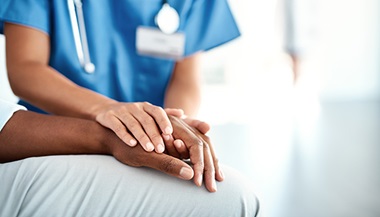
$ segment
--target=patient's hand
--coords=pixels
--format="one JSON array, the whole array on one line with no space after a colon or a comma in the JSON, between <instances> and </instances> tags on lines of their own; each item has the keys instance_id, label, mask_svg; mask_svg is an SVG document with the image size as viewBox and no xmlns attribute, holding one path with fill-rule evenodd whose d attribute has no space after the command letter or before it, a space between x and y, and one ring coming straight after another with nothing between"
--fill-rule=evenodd
<instances>
[{"instance_id":1,"label":"patient's hand","mask_svg":"<svg viewBox=\"0 0 380 217\"><path fill-rule=\"evenodd\" d=\"M219 165L213 146L210 141L209 137L204 134L211 128L207 123L191 119L184 119L169 115L169 119L173 127L173 138L169 138L174 144L175 148L171 148L169 144L166 148L168 153L173 156L178 157L178 154L181 159L186 159L190 158L194 171L194 183L201 187L203 180L207 189L212 192L216 191L217 189L215 180L223 181L224 177Z\"/></svg>"},{"instance_id":2,"label":"patient's hand","mask_svg":"<svg viewBox=\"0 0 380 217\"><path fill-rule=\"evenodd\" d=\"M168 115L173 127L173 140L178 140L183 141L181 148L186 150L186 154L179 159L177 155L173 156L168 149L166 153L159 154L154 152L146 152L139 146L131 147L127 146L122 143L115 143L111 144L111 152L114 157L123 163L132 166L144 166L156 169L182 179L189 180L192 178L196 185L201 186L204 179L206 188L211 192L215 192L217 189L215 180L223 181L224 177L217 160L214 149L208 137L197 129L187 124L186 121L180 118ZM188 159L189 157L192 167L180 159Z\"/></svg>"},{"instance_id":3,"label":"patient's hand","mask_svg":"<svg viewBox=\"0 0 380 217\"><path fill-rule=\"evenodd\" d=\"M192 168L188 164L181 160L172 156L165 154L161 154L154 152L146 152L140 145L132 147L126 145L120 141L119 143L113 143L111 146L111 152L114 157L121 162L125 164L130 166L141 167L149 167L163 172L170 175L186 180L190 180L194 176L194 172Z\"/></svg>"},{"instance_id":4,"label":"patient's hand","mask_svg":"<svg viewBox=\"0 0 380 217\"><path fill-rule=\"evenodd\" d=\"M162 134L165 144L165 153L169 153L172 156L174 156L181 159L188 159L189 157L189 153L187 148L184 143L180 138L176 139L174 139L172 135ZM188 126L186 127L191 127L196 129L202 133L202 134L206 134L210 129L210 125L208 123L195 119L189 118L185 115L183 110L181 109L165 108L165 112L169 115L174 116L178 118L181 118Z\"/></svg>"}]
</instances>

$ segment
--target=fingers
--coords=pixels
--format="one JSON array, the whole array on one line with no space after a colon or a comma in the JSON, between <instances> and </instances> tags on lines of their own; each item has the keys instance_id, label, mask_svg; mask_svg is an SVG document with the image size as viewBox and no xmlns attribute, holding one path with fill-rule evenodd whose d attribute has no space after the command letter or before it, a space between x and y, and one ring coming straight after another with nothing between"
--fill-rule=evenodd
<instances>
[{"instance_id":1,"label":"fingers","mask_svg":"<svg viewBox=\"0 0 380 217\"><path fill-rule=\"evenodd\" d=\"M165 147L161 134L161 132L165 134L171 134L173 130L171 124L165 111L161 108L146 102L144 103L116 103L103 109L96 117L97 121L104 126L109 128L115 132L121 140L122 139L127 145L133 146L140 143L144 149L149 152L154 150L158 153L164 153Z\"/></svg>"},{"instance_id":2,"label":"fingers","mask_svg":"<svg viewBox=\"0 0 380 217\"><path fill-rule=\"evenodd\" d=\"M219 165L219 160L216 155L215 150L212 143L211 142L209 137L203 134L200 134L200 136L205 144L207 144L208 149L207 152L210 157L211 155L211 158L215 173L215 179L218 181L223 181L225 177L224 176L223 172L220 166Z\"/></svg>"},{"instance_id":3,"label":"fingers","mask_svg":"<svg viewBox=\"0 0 380 217\"><path fill-rule=\"evenodd\" d=\"M183 141L179 139L177 139L173 141L174 147L175 147L177 152L180 154L180 158L183 159L189 159L190 157L189 152Z\"/></svg>"},{"instance_id":4,"label":"fingers","mask_svg":"<svg viewBox=\"0 0 380 217\"><path fill-rule=\"evenodd\" d=\"M173 128L173 137L176 138L180 138L184 143L189 152L189 154L190 160L193 165L194 175L193 182L198 186L202 186L204 166L203 145L203 144L202 140L197 137L191 130L182 123L180 119L173 116L169 116L169 118L172 124Z\"/></svg>"},{"instance_id":5,"label":"fingers","mask_svg":"<svg viewBox=\"0 0 380 217\"><path fill-rule=\"evenodd\" d=\"M200 142L193 142L189 143L192 144L189 148L190 156L190 160L193 165L194 169L194 183L198 186L202 186L204 167L205 165L203 153L203 143L198 140Z\"/></svg>"},{"instance_id":6,"label":"fingers","mask_svg":"<svg viewBox=\"0 0 380 217\"><path fill-rule=\"evenodd\" d=\"M144 157L137 158L142 160L145 161L141 163L142 166L146 166L160 171L173 176L177 177L181 179L188 180L192 179L194 175L194 171L193 170L190 166L183 161L172 156L165 154L160 154L152 152L150 153L146 153L145 151L144 155L147 155ZM137 147L135 148L131 148L134 149L139 148Z\"/></svg>"},{"instance_id":7,"label":"fingers","mask_svg":"<svg viewBox=\"0 0 380 217\"><path fill-rule=\"evenodd\" d=\"M184 116L184 111L182 109L166 108L164 109L165 111L168 115L172 115L176 117L181 118Z\"/></svg>"},{"instance_id":8,"label":"fingers","mask_svg":"<svg viewBox=\"0 0 380 217\"><path fill-rule=\"evenodd\" d=\"M119 116L121 120L125 125L127 129L131 132L134 137L141 145L144 149L146 151L150 152L154 150L159 144L163 144L162 138L160 142L160 139L158 135L160 135L157 129L147 127L150 125L154 124L154 120L150 117L146 115L146 119L144 123L142 123L134 117L129 113L124 113Z\"/></svg>"},{"instance_id":9,"label":"fingers","mask_svg":"<svg viewBox=\"0 0 380 217\"><path fill-rule=\"evenodd\" d=\"M202 133L207 131L211 128L207 123L195 120L189 119L185 120L181 119L178 122L182 123L190 132L183 131L190 134L196 137L198 141L191 137L176 137L179 136L184 136L181 134L177 134L177 129L178 123L176 123L171 119L173 126L174 130L173 134L174 138L181 138L184 142L190 153L190 160L194 165L194 183L199 186L201 185L203 180L204 180L206 188L211 192L217 191L216 181L223 181L224 177L223 173L219 165L219 162L217 157L213 146L210 141L209 137ZM203 125L203 130L198 128ZM198 155L202 154L203 159ZM178 151L180 147L176 147ZM202 149L201 151L199 148L200 146Z\"/></svg>"},{"instance_id":10,"label":"fingers","mask_svg":"<svg viewBox=\"0 0 380 217\"><path fill-rule=\"evenodd\" d=\"M106 113L105 115L103 115L97 116L97 122L106 127L110 129L115 132L116 135L125 143L132 147L136 145L138 143L137 142L131 134L129 134L127 130L120 120L115 117L116 116L110 115L108 117Z\"/></svg>"},{"instance_id":11,"label":"fingers","mask_svg":"<svg viewBox=\"0 0 380 217\"><path fill-rule=\"evenodd\" d=\"M153 117L155 121L160 128L163 133L166 134L172 134L173 130L171 123L166 113L162 108L157 106L153 106L152 104L145 102L143 105L144 110Z\"/></svg>"},{"instance_id":12,"label":"fingers","mask_svg":"<svg viewBox=\"0 0 380 217\"><path fill-rule=\"evenodd\" d=\"M156 156L156 159L152 159L151 164L147 166L149 166L153 168L161 171L167 174L177 177L181 179L188 180L192 179L194 175L194 172L192 168L184 162L178 159L168 155L162 154Z\"/></svg>"},{"instance_id":13,"label":"fingers","mask_svg":"<svg viewBox=\"0 0 380 217\"><path fill-rule=\"evenodd\" d=\"M212 153L211 155L210 149L207 143L205 141L203 146L205 166L204 169L204 179L206 188L211 192L216 192L217 190L217 188L215 180L215 172L214 163L212 157Z\"/></svg>"},{"instance_id":14,"label":"fingers","mask_svg":"<svg viewBox=\"0 0 380 217\"><path fill-rule=\"evenodd\" d=\"M219 165L219 160L216 155L215 150L211 142L208 139L208 142L210 150L212 157L215 170L215 179L220 182L224 180L224 174L220 166Z\"/></svg>"},{"instance_id":15,"label":"fingers","mask_svg":"<svg viewBox=\"0 0 380 217\"><path fill-rule=\"evenodd\" d=\"M136 107L136 111L132 110L134 117L138 120L142 127L143 131L136 130L131 131L137 140L142 144L146 144L152 146L154 150L158 153L163 153L165 149L164 143L160 132L170 135L172 132L172 127L170 122L165 112L162 108L153 105L149 103L141 103L142 109ZM139 126L135 125L130 128L137 127ZM150 141L147 140L150 139ZM144 142L147 141L147 143Z\"/></svg>"},{"instance_id":16,"label":"fingers","mask_svg":"<svg viewBox=\"0 0 380 217\"><path fill-rule=\"evenodd\" d=\"M169 155L164 154L160 154L153 152L145 152L141 146L132 147L126 146L117 142L112 142L112 143L111 148L113 156L118 160L123 163L127 165L138 167L144 166L145 167L149 167L160 171L172 176L177 177L184 180L190 180L194 177L194 172L192 168L188 164L181 160Z\"/></svg>"},{"instance_id":17,"label":"fingers","mask_svg":"<svg viewBox=\"0 0 380 217\"><path fill-rule=\"evenodd\" d=\"M197 129L198 130L203 134L206 134L210 129L211 128L209 124L205 122L199 120L188 118L184 118L185 123L192 127Z\"/></svg>"},{"instance_id":18,"label":"fingers","mask_svg":"<svg viewBox=\"0 0 380 217\"><path fill-rule=\"evenodd\" d=\"M180 153L177 151L174 145L174 137L173 139L172 135L162 134L163 139L164 137L165 147L165 153L169 154L169 155L174 157L179 158L181 157Z\"/></svg>"},{"instance_id":19,"label":"fingers","mask_svg":"<svg viewBox=\"0 0 380 217\"><path fill-rule=\"evenodd\" d=\"M215 170L214 157L211 150L210 145L209 139L206 135L202 134L196 129L191 129L192 132L198 135L202 142L204 161L204 170L203 172L205 185L207 190L211 192L216 192L217 190L217 186L215 180ZM216 163L218 163L217 160ZM219 165L218 168L219 170Z\"/></svg>"}]
</instances>

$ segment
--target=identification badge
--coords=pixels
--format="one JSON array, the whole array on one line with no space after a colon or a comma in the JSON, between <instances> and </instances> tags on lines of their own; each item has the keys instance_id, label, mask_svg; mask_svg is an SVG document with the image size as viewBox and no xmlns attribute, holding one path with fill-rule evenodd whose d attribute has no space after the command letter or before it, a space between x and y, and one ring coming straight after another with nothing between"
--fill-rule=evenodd
<instances>
[{"instance_id":1,"label":"identification badge","mask_svg":"<svg viewBox=\"0 0 380 217\"><path fill-rule=\"evenodd\" d=\"M136 47L138 54L143 55L157 57L173 59L179 59L183 58L185 49L185 33L177 32L172 34L168 34L164 33L159 29L153 27L139 26L136 33Z\"/></svg>"}]
</instances>

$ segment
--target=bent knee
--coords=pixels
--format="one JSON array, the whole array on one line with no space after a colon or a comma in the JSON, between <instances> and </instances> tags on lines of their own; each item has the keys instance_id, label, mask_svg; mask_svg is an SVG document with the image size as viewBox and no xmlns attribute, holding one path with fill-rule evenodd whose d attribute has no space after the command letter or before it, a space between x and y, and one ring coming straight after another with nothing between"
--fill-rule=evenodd
<instances>
[{"instance_id":1,"label":"bent knee","mask_svg":"<svg viewBox=\"0 0 380 217\"><path fill-rule=\"evenodd\" d=\"M218 193L220 194L221 204L224 204L223 212L224 216L237 216L252 217L257 216L259 208L259 201L254 191L254 184L245 177L238 172L231 168L224 166L222 171L225 173L226 179L218 185Z\"/></svg>"}]
</instances>

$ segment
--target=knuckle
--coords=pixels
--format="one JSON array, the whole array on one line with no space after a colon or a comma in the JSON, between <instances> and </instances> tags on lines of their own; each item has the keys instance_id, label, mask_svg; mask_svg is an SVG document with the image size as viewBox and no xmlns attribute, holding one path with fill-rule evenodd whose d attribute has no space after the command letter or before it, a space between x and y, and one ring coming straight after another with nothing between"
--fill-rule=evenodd
<instances>
[{"instance_id":1,"label":"knuckle","mask_svg":"<svg viewBox=\"0 0 380 217\"><path fill-rule=\"evenodd\" d=\"M193 140L194 144L195 144L200 147L204 147L205 146L204 142L200 139L198 138L194 138L194 142Z\"/></svg>"},{"instance_id":2,"label":"knuckle","mask_svg":"<svg viewBox=\"0 0 380 217\"><path fill-rule=\"evenodd\" d=\"M133 112L139 110L139 106L140 107L138 103L130 103L129 105L128 103L128 108L124 107L123 108L128 111L128 110Z\"/></svg>"},{"instance_id":3,"label":"knuckle","mask_svg":"<svg viewBox=\"0 0 380 217\"><path fill-rule=\"evenodd\" d=\"M136 134L135 137L138 141L144 141L146 139L146 135L144 134Z\"/></svg>"},{"instance_id":4,"label":"knuckle","mask_svg":"<svg viewBox=\"0 0 380 217\"><path fill-rule=\"evenodd\" d=\"M141 103L143 106L152 106L152 104L146 101L145 101Z\"/></svg>"},{"instance_id":5,"label":"knuckle","mask_svg":"<svg viewBox=\"0 0 380 217\"><path fill-rule=\"evenodd\" d=\"M152 127L152 125L156 125L154 123L154 119L149 116L142 118L139 120L138 120L143 129L148 130L149 130L150 127Z\"/></svg>"},{"instance_id":6,"label":"knuckle","mask_svg":"<svg viewBox=\"0 0 380 217\"><path fill-rule=\"evenodd\" d=\"M154 133L150 135L150 137L151 139L156 141L161 140L162 137L160 137L162 136L156 133Z\"/></svg>"},{"instance_id":7,"label":"knuckle","mask_svg":"<svg viewBox=\"0 0 380 217\"><path fill-rule=\"evenodd\" d=\"M212 167L207 167L204 169L204 173L214 176L215 174L215 169Z\"/></svg>"},{"instance_id":8,"label":"knuckle","mask_svg":"<svg viewBox=\"0 0 380 217\"><path fill-rule=\"evenodd\" d=\"M197 166L198 169L200 169L204 170L205 166L204 162L203 161L199 161L201 162L198 162L196 166Z\"/></svg>"},{"instance_id":9,"label":"knuckle","mask_svg":"<svg viewBox=\"0 0 380 217\"><path fill-rule=\"evenodd\" d=\"M113 110L108 110L102 115L106 118L110 118L116 116L115 113L115 111Z\"/></svg>"},{"instance_id":10,"label":"knuckle","mask_svg":"<svg viewBox=\"0 0 380 217\"><path fill-rule=\"evenodd\" d=\"M140 126L137 124L132 124L128 126L128 129L132 132L134 133L139 132Z\"/></svg>"},{"instance_id":11,"label":"knuckle","mask_svg":"<svg viewBox=\"0 0 380 217\"><path fill-rule=\"evenodd\" d=\"M116 125L113 129L114 132L119 135L123 135L126 134L126 130L124 126L120 125Z\"/></svg>"},{"instance_id":12,"label":"knuckle","mask_svg":"<svg viewBox=\"0 0 380 217\"><path fill-rule=\"evenodd\" d=\"M161 107L157 106L153 106L152 108L152 112L156 113L163 114L165 113L163 109Z\"/></svg>"},{"instance_id":13,"label":"knuckle","mask_svg":"<svg viewBox=\"0 0 380 217\"><path fill-rule=\"evenodd\" d=\"M210 141L210 137L206 135L202 135L203 139L206 141Z\"/></svg>"},{"instance_id":14,"label":"knuckle","mask_svg":"<svg viewBox=\"0 0 380 217\"><path fill-rule=\"evenodd\" d=\"M203 147L204 151L210 152L211 150L208 144L209 143L203 143Z\"/></svg>"},{"instance_id":15,"label":"knuckle","mask_svg":"<svg viewBox=\"0 0 380 217\"><path fill-rule=\"evenodd\" d=\"M145 125L149 125L154 123L154 119L150 116L146 116L148 117L143 118L141 121L142 124Z\"/></svg>"},{"instance_id":16,"label":"knuckle","mask_svg":"<svg viewBox=\"0 0 380 217\"><path fill-rule=\"evenodd\" d=\"M204 169L204 173L210 174L211 175L215 174L215 168L212 161L211 161L206 164L208 165L205 165Z\"/></svg>"}]
</instances>

